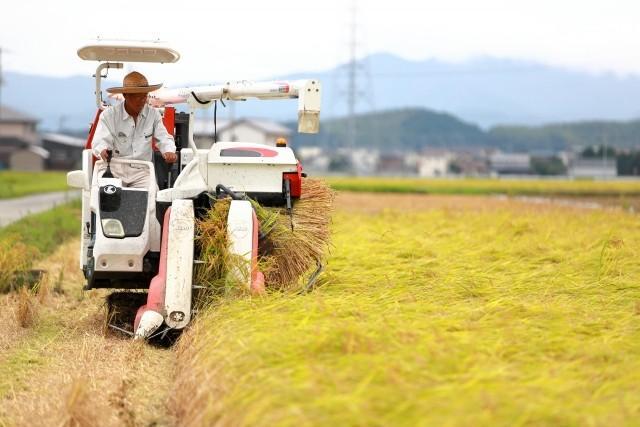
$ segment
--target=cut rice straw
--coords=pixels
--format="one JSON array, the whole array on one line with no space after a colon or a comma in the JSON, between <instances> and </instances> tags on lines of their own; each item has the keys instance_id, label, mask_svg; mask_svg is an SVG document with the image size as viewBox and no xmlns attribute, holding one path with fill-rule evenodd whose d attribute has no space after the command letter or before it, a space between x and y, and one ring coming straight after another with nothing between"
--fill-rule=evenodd
<instances>
[{"instance_id":1,"label":"cut rice straw","mask_svg":"<svg viewBox=\"0 0 640 427\"><path fill-rule=\"evenodd\" d=\"M334 193L322 179L304 179L302 183L302 196L294 202L291 217L284 208L275 208L265 207L254 201L252 203L259 221L262 237L259 247L259 269L265 274L265 284L268 289L279 290L297 290L303 287L303 278L322 263L330 250L330 224L334 197ZM197 240L200 251L199 259L203 262L196 267L196 283L206 288L210 297L242 293L246 291L230 271L242 265L243 258L230 253L227 235L227 217L231 199L216 200L216 202L203 219L199 220L197 226Z\"/></svg>"}]
</instances>

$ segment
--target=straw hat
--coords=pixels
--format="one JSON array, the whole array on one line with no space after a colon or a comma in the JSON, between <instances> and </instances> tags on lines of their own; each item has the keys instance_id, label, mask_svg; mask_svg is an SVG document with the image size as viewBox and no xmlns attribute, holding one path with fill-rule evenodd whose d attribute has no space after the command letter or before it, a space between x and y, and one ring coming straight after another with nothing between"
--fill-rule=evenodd
<instances>
[{"instance_id":1,"label":"straw hat","mask_svg":"<svg viewBox=\"0 0 640 427\"><path fill-rule=\"evenodd\" d=\"M110 93L147 93L158 89L163 85L161 84L149 85L147 80L145 76L138 72L134 71L126 75L123 80L123 86L119 87L115 87L107 88L106 91Z\"/></svg>"}]
</instances>

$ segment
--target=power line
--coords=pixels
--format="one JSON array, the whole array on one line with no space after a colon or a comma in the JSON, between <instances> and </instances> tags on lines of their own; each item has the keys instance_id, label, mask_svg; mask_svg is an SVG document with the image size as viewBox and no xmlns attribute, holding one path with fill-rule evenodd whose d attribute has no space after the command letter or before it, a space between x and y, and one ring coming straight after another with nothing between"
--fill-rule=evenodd
<instances>
[{"instance_id":1,"label":"power line","mask_svg":"<svg viewBox=\"0 0 640 427\"><path fill-rule=\"evenodd\" d=\"M4 83L2 71L2 55L3 53L1 45L0 47L0 118L1 120L2 108L2 87Z\"/></svg>"},{"instance_id":2,"label":"power line","mask_svg":"<svg viewBox=\"0 0 640 427\"><path fill-rule=\"evenodd\" d=\"M350 47L349 45L350 57L347 75L348 79L347 88L347 102L348 122L347 147L352 152L355 145L356 135L355 113L357 68L356 57L356 19L357 13L355 0L354 0L351 5Z\"/></svg>"},{"instance_id":3,"label":"power line","mask_svg":"<svg viewBox=\"0 0 640 427\"><path fill-rule=\"evenodd\" d=\"M536 72L540 69L532 68L523 68L521 69L493 69L449 70L418 71L414 72L369 73L371 77L380 78L391 78L419 76L438 76L463 75L486 74L506 74L519 73ZM343 77L340 75L329 77L338 79Z\"/></svg>"}]
</instances>

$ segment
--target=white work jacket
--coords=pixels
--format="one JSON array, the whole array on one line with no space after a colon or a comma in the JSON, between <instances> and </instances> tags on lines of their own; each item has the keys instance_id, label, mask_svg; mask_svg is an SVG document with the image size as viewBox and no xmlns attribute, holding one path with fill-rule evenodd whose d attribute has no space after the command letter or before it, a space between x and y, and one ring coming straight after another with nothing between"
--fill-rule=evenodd
<instances>
[{"instance_id":1,"label":"white work jacket","mask_svg":"<svg viewBox=\"0 0 640 427\"><path fill-rule=\"evenodd\" d=\"M153 160L152 137L156 139L156 145L162 154L176 151L174 139L167 131L159 111L145 104L137 119L137 124L124 108L124 100L110 107L101 113L92 143L93 154L99 158L102 150L109 149L113 150L113 157L149 161Z\"/></svg>"}]
</instances>

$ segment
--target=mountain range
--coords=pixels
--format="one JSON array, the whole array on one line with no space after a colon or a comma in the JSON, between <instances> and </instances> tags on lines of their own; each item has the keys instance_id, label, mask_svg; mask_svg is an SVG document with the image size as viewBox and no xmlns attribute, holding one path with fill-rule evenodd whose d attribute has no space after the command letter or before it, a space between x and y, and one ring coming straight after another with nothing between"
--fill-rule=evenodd
<instances>
[{"instance_id":1,"label":"mountain range","mask_svg":"<svg viewBox=\"0 0 640 427\"><path fill-rule=\"evenodd\" d=\"M589 147L604 146L617 151L640 150L640 120L620 121L586 121L538 126L498 126L485 130L474 124L463 121L453 115L431 111L421 108L405 108L360 114L355 117L356 136L353 148L377 149L381 151L396 152L421 151L425 149L466 150L484 148L499 149L508 152L525 152L540 156L545 156L564 151L581 152ZM293 146L320 146L332 151L347 144L349 132L349 121L345 118L326 119L317 135L296 134L297 122L287 122L292 132Z\"/></svg>"},{"instance_id":2,"label":"mountain range","mask_svg":"<svg viewBox=\"0 0 640 427\"><path fill-rule=\"evenodd\" d=\"M539 125L548 123L599 119L606 120L629 120L640 117L640 77L609 74L594 74L523 61L492 58L480 58L454 64L432 59L421 61L410 61L388 54L373 54L355 64L358 71L356 109L358 113L413 107L448 113L486 129L499 125ZM5 71L0 102L41 119L40 127L49 130L86 128L94 112L93 78L78 76L59 78ZM347 112L346 93L347 79L346 64L330 70L274 77L278 79L319 78L323 85L323 118L343 117ZM235 103L234 117L261 117L284 121L296 118L296 102L272 102L266 103L249 101ZM114 81L105 81L103 87L119 84ZM228 109L219 112L220 118L231 113Z\"/></svg>"}]
</instances>

